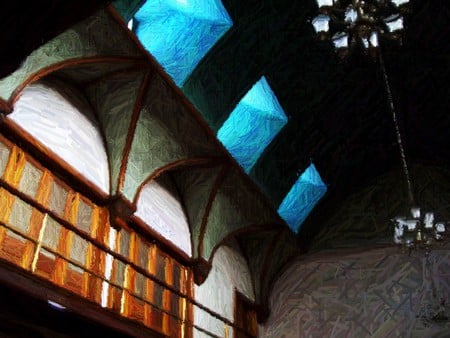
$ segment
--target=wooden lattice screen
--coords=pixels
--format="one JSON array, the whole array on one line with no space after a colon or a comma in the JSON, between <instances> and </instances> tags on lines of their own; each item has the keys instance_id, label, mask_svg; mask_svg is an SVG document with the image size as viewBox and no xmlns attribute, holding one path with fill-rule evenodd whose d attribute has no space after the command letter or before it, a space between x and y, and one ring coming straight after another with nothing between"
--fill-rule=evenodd
<instances>
[{"instance_id":1,"label":"wooden lattice screen","mask_svg":"<svg viewBox=\"0 0 450 338\"><path fill-rule=\"evenodd\" d=\"M16 145L0 136L0 258L16 265L32 273L116 313L139 322L150 328L172 337L189 337L192 325L192 274L190 269L164 252L155 244L150 242L126 226L116 229L110 226L108 208L98 206L65 184Z\"/></svg>"}]
</instances>

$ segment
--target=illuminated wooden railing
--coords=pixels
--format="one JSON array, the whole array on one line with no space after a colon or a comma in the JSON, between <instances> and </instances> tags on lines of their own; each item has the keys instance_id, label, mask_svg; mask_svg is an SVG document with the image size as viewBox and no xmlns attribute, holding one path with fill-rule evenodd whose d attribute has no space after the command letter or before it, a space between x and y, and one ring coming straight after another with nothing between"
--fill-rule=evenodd
<instances>
[{"instance_id":1,"label":"illuminated wooden railing","mask_svg":"<svg viewBox=\"0 0 450 338\"><path fill-rule=\"evenodd\" d=\"M5 139L0 137L0 257L34 274L123 316L132 319L166 335L173 337L189 337L192 325L191 299L192 295L192 277L189 269L165 253L155 244L150 242L130 229L126 228L115 229L109 225L108 210L94 204L56 178L51 172L41 166L22 150Z\"/></svg>"},{"instance_id":2,"label":"illuminated wooden railing","mask_svg":"<svg viewBox=\"0 0 450 338\"><path fill-rule=\"evenodd\" d=\"M208 337L254 337L239 321L234 323L196 302L193 293L193 278L191 269L164 252L157 244L151 242L125 225L116 229L110 225L108 209L97 205L68 186L16 145L0 135L0 258L97 304L122 316L141 323L154 330L171 337L191 337L194 330ZM194 323L193 311L194 306L224 329L214 333Z\"/></svg>"}]
</instances>

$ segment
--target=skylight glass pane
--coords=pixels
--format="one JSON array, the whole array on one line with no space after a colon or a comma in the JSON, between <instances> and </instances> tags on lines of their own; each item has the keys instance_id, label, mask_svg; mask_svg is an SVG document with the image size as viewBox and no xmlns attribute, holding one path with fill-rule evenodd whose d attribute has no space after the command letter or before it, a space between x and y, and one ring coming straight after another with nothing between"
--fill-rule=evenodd
<instances>
[{"instance_id":1,"label":"skylight glass pane","mask_svg":"<svg viewBox=\"0 0 450 338\"><path fill-rule=\"evenodd\" d=\"M278 211L279 215L283 218L294 232L298 232L301 225L306 218L321 198L323 197L327 190L327 188L313 164L311 164L297 180L280 205Z\"/></svg>"},{"instance_id":2,"label":"skylight glass pane","mask_svg":"<svg viewBox=\"0 0 450 338\"><path fill-rule=\"evenodd\" d=\"M249 172L261 154L287 122L287 118L275 95L271 89L265 77L262 77L249 91L241 100L225 122L218 132L218 138L243 168L247 172Z\"/></svg>"},{"instance_id":3,"label":"skylight glass pane","mask_svg":"<svg viewBox=\"0 0 450 338\"><path fill-rule=\"evenodd\" d=\"M220 0L147 0L135 15L134 25L136 35L145 47L158 61L172 77L178 86L181 86L192 71L207 52L232 25L232 21L222 4Z\"/></svg>"}]
</instances>

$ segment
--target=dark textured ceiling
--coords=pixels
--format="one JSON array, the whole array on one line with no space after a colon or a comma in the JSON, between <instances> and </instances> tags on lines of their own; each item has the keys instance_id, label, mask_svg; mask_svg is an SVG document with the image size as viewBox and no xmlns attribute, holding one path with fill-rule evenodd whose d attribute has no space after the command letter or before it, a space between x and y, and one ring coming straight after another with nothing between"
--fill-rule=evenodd
<instances>
[{"instance_id":1,"label":"dark textured ceiling","mask_svg":"<svg viewBox=\"0 0 450 338\"><path fill-rule=\"evenodd\" d=\"M30 2L14 1L1 1L0 10L0 78L5 77L19 67L20 65L31 52L72 25L73 25L108 3L106 0L91 0L87 1L65 0L39 0Z\"/></svg>"},{"instance_id":2,"label":"dark textured ceiling","mask_svg":"<svg viewBox=\"0 0 450 338\"><path fill-rule=\"evenodd\" d=\"M272 0L222 0L234 22L234 26L205 57L184 85L183 90L215 130L219 128L238 101L261 76L265 75L289 118L289 122L265 151L250 174L276 207L301 172L313 161L328 186L328 193L306 221L298 237L306 243L318 232L317 224L345 197L365 186L390 169L400 168L400 160L379 66L377 62L355 51L344 61L337 57L329 43L316 41L309 21L318 14L315 0L302 1ZM450 120L448 112L450 93L448 82L450 75L450 10L444 0L411 0L412 10L406 21L407 28L402 47L384 43L383 54L389 75L409 161L413 163L431 164L448 168L450 160L449 136ZM1 5L1 23L0 46L2 46L0 72L1 78L14 70L33 49L108 2L104 1L67 1L47 0L25 5L21 2L8 2Z\"/></svg>"},{"instance_id":3,"label":"dark textured ceiling","mask_svg":"<svg viewBox=\"0 0 450 338\"><path fill-rule=\"evenodd\" d=\"M234 26L200 64L184 86L184 90L206 117L214 128L219 128L235 104L261 75L265 75L288 116L290 121L265 151L250 174L277 206L302 171L313 161L328 187L328 193L307 219L299 234L299 239L306 244L318 232L321 221L344 198L365 186L390 169L400 168L400 159L392 121L387 102L382 73L378 62L354 50L345 61L338 58L329 42L321 42L315 39L310 20L318 14L316 1L241 1L223 0L224 4L234 21ZM382 50L392 89L409 162L430 164L448 167L450 159L449 134L450 121L448 115L450 92L448 81L450 73L450 11L443 1L411 1L411 13L406 19L407 30L401 47L385 40Z\"/></svg>"}]
</instances>

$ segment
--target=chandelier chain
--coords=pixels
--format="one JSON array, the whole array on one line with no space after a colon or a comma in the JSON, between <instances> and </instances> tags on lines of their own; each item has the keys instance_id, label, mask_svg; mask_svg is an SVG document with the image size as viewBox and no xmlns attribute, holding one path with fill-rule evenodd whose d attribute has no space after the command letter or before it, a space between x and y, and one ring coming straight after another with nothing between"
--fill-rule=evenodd
<instances>
[{"instance_id":1,"label":"chandelier chain","mask_svg":"<svg viewBox=\"0 0 450 338\"><path fill-rule=\"evenodd\" d=\"M378 55L383 75L385 87L387 95L388 100L389 108L391 112L392 118L395 128L396 135L404 173L405 174L408 191L409 201L412 206L415 203L412 190L412 186L406 158L405 150L404 150L402 138L399 127L391 90L387 73L382 55L382 51L380 49Z\"/></svg>"}]
</instances>

